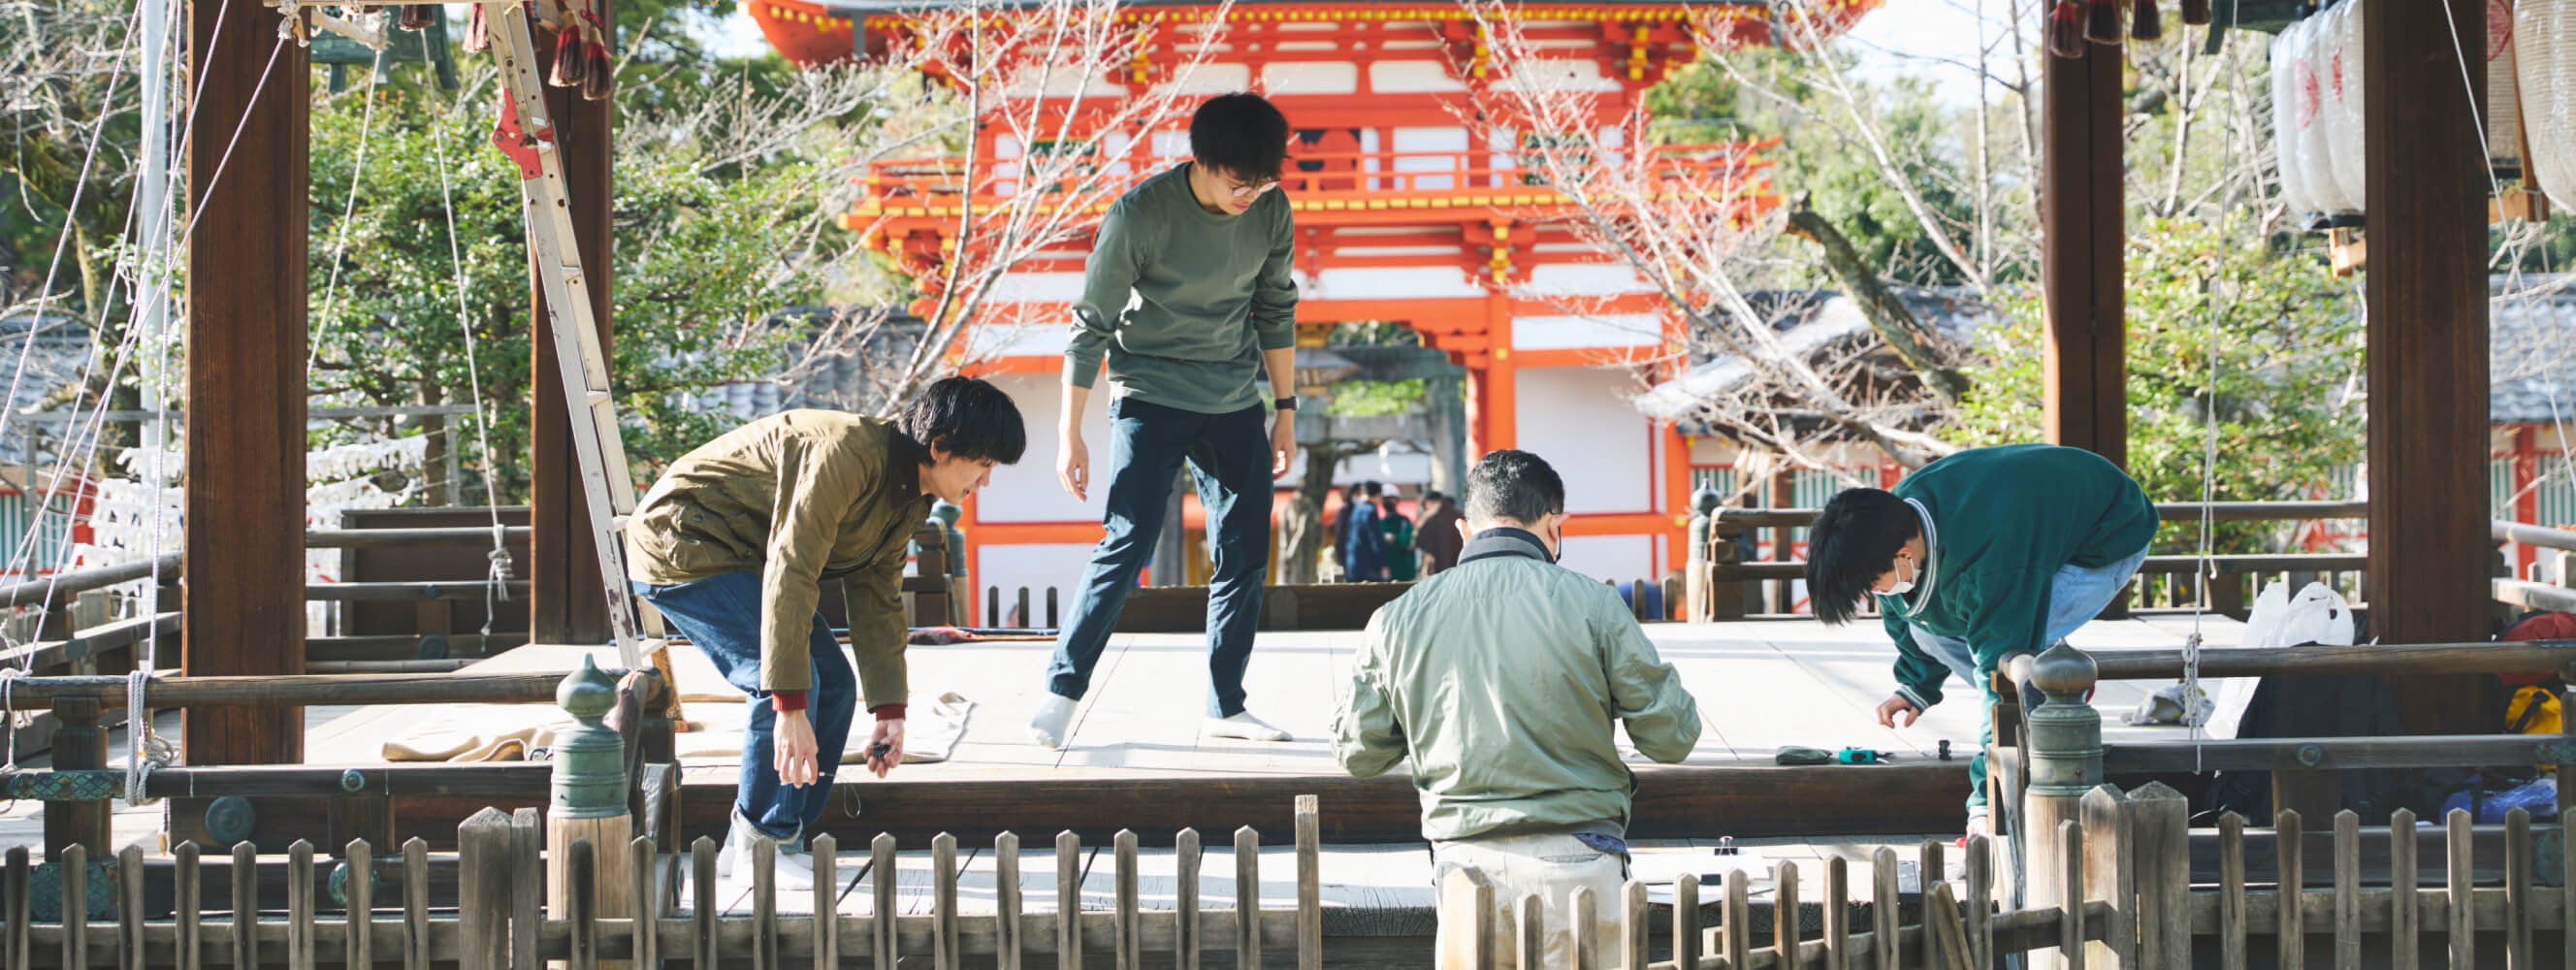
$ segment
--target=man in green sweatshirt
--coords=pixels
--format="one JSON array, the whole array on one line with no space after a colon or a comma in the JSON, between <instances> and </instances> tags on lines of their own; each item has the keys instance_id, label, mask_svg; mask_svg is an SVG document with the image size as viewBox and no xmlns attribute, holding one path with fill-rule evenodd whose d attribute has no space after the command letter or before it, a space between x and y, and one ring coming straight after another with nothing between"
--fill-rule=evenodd
<instances>
[{"instance_id":1,"label":"man in green sweatshirt","mask_svg":"<svg viewBox=\"0 0 2576 970\"><path fill-rule=\"evenodd\" d=\"M804 834L821 818L851 730L858 687L875 719L868 768L881 778L902 760L907 697L906 626L898 595L910 538L939 498L957 504L986 483L995 464L1015 463L1025 449L1025 429L1013 400L985 381L952 376L932 384L896 422L825 410L792 410L754 421L690 452L675 462L643 499L625 531L630 577L637 592L710 658L727 683L747 694L750 706L733 821L718 869L740 881L757 836L781 841L774 885L779 892L811 891L813 872L803 853ZM843 584L857 674L816 605L823 581Z\"/></svg>"},{"instance_id":2,"label":"man in green sweatshirt","mask_svg":"<svg viewBox=\"0 0 2576 970\"><path fill-rule=\"evenodd\" d=\"M1058 748L1129 592L1154 549L1174 478L1186 458L1206 512L1213 572L1207 611L1209 686L1203 735L1280 742L1289 736L1246 711L1243 680L1261 607L1274 479L1285 474L1294 451L1293 353L1297 294L1293 276L1294 235L1288 201L1277 188L1290 129L1277 109L1255 94L1212 97L1196 111L1189 129L1193 159L1145 179L1110 207L1097 231L1066 355L1057 465L1062 485L1079 500L1092 484L1081 419L1105 357L1111 388L1112 440L1104 535L1084 575L1047 674L1046 693L1029 725L1032 742ZM1265 370L1276 413L1265 433L1265 399L1255 377Z\"/></svg>"},{"instance_id":3,"label":"man in green sweatshirt","mask_svg":"<svg viewBox=\"0 0 2576 970\"><path fill-rule=\"evenodd\" d=\"M1809 533L1808 589L1816 616L1831 625L1851 621L1864 598L1873 598L1898 652L1895 693L1876 710L1882 726L1912 725L1922 712L1942 700L1941 682L1952 674L1982 689L1987 714L1978 757L1971 761L1970 834L1988 832L1983 749L1992 739L1993 674L2005 657L2044 650L2097 616L2135 575L2159 524L2157 511L2136 483L2114 464L2086 450L2044 445L2013 445L1964 451L1926 464L1890 490L1856 487L1834 496Z\"/></svg>"},{"instance_id":4,"label":"man in green sweatshirt","mask_svg":"<svg viewBox=\"0 0 2576 970\"><path fill-rule=\"evenodd\" d=\"M1349 774L1370 778L1407 762L1423 808L1422 833L1432 846L1435 880L1453 868L1474 867L1494 881L1500 925L1514 923L1522 895L1539 894L1547 911L1547 965L1570 965L1571 891L1588 886L1597 900L1617 898L1626 877L1633 775L1621 756L1614 733L1622 723L1637 752L1657 762L1680 762L1691 752L1703 728L1697 705L1613 589L1557 564L1566 516L1563 481L1543 459L1526 452L1502 449L1480 458L1466 484L1465 531L1472 532L1455 567L1426 579L1372 616L1356 659L1347 700L1336 724L1334 751ZM1616 907L1599 907L1597 938L1616 937Z\"/></svg>"}]
</instances>

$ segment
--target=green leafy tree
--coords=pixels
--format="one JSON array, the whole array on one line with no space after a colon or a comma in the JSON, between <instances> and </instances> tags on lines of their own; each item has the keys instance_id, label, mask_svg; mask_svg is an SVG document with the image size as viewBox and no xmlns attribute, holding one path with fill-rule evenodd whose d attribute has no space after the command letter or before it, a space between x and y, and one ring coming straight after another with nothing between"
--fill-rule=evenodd
<instances>
[{"instance_id":1,"label":"green leafy tree","mask_svg":"<svg viewBox=\"0 0 2576 970\"><path fill-rule=\"evenodd\" d=\"M489 464L504 503L525 494L530 383L530 308L520 183L512 164L487 144L489 73L459 101L389 90L370 121L363 90L317 104L313 124L313 390L322 399L384 406L473 400L478 374L491 451L465 435L466 459ZM813 225L822 218L811 162L793 159L735 168L737 177L716 178L684 151L623 139L615 166L613 373L638 478L729 426L733 415L703 406L699 394L715 385L764 379L786 368L801 326L777 323L777 310L819 301L834 254L818 247ZM352 179L360 182L349 216L342 218ZM358 168L360 140L366 141L364 171Z\"/></svg>"},{"instance_id":2,"label":"green leafy tree","mask_svg":"<svg viewBox=\"0 0 2576 970\"><path fill-rule=\"evenodd\" d=\"M2215 501L2283 501L2330 498L2334 476L2362 460L2366 440L2359 383L2363 370L2363 330L2354 289L2315 257L2279 254L2226 237L2210 225L2184 220L2148 220L2132 235L2127 255L2129 470L2150 496L2162 501L2197 501L2202 497L2204 465L2212 468ZM2010 323L1987 336L1985 362L1972 368L1974 388L1946 437L1970 447L2042 440L2042 316L2039 298L2032 293L2004 302ZM2221 523L2214 536L2218 549L2241 551L2258 544L2277 549L2287 537L2265 525ZM2186 553L2198 550L2198 532L2174 527L2160 536L2157 552ZM2208 463L2210 418L2216 414L2216 462Z\"/></svg>"}]
</instances>

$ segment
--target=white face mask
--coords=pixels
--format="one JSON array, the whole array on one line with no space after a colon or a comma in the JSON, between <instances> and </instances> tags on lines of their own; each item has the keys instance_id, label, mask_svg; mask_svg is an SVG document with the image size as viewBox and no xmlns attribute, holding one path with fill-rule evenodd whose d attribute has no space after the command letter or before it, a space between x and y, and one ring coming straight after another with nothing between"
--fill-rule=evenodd
<instances>
[{"instance_id":1,"label":"white face mask","mask_svg":"<svg viewBox=\"0 0 2576 970\"><path fill-rule=\"evenodd\" d=\"M1880 591L1881 595L1903 595L1913 590L1920 575L1918 566L1913 577L1896 579L1887 589ZM1910 562L1910 559L1900 559L1899 564Z\"/></svg>"}]
</instances>

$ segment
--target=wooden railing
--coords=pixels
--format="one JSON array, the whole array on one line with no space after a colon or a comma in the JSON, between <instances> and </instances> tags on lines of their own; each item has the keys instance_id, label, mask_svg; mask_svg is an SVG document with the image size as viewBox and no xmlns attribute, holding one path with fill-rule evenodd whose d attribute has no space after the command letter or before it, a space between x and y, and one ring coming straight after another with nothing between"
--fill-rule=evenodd
<instances>
[{"instance_id":1,"label":"wooden railing","mask_svg":"<svg viewBox=\"0 0 2576 970\"><path fill-rule=\"evenodd\" d=\"M1556 166L1580 172L1593 162L1577 149L1531 147L1495 150L1294 152L1278 186L1302 205L1332 209L1394 209L1451 206L1542 206L1563 204L1564 196L1546 185L1541 153L1567 154ZM970 177L964 158L878 160L857 179L866 188L858 209L864 214L954 215L971 183L976 210L988 210L1023 191L1018 158L987 158ZM1759 172L1770 163L1757 154L1768 142L1655 146L1650 164L1655 179L1691 187L1677 194L1685 203L1724 199L1734 204L1753 204L1762 185ZM1127 165L1134 171L1126 177L1139 180L1178 160L1137 156L1102 156L1094 165Z\"/></svg>"},{"instance_id":2,"label":"wooden railing","mask_svg":"<svg viewBox=\"0 0 2576 970\"><path fill-rule=\"evenodd\" d=\"M1819 509L1721 509L1713 519L1695 518L1692 531L1705 545L1685 575L1686 592L1696 583L1701 607L1687 613L1694 618L1723 619L1793 612L1792 583L1805 578L1804 560L1751 561L1755 529L1775 529L1778 548L1784 548L1788 529L1812 526ZM2246 614L2253 583L2272 578L2324 582L2361 604L2360 575L2368 568L2366 555L2341 553L2294 553L2290 554L2220 554L2206 560L2215 578L2197 577L2205 560L2197 555L2149 556L2142 565L2132 605L2141 609L2183 609L2196 606L2240 618ZM2495 540L2557 551L2556 585L2508 577L2495 579L2495 596L2499 603L2537 609L2576 609L2576 531L2499 521L2491 523ZM2217 522L2334 520L2366 518L2366 502L2221 502L2205 505L2209 520ZM2165 523L2195 523L2203 520L2203 503L2159 503L2159 516Z\"/></svg>"},{"instance_id":3,"label":"wooden railing","mask_svg":"<svg viewBox=\"0 0 2576 970\"><path fill-rule=\"evenodd\" d=\"M364 840L345 845L337 892L319 899L314 844L299 840L288 849L286 912L264 911L252 846L234 847L230 900L207 898L197 845L177 846L168 875L177 892L169 918L152 918L145 903L147 860L136 847L97 867L75 846L58 861L66 894L49 915L26 847L10 848L0 889L0 954L8 967L312 966L319 963L497 970L563 961L578 969L618 960L648 967L682 959L703 968L733 960L774 967L784 958L831 967L866 956L877 968L918 957L952 968L965 957L999 957L999 966L1018 966L1024 956L1092 955L1132 968L1148 953L1176 955L1180 966L1195 966L1201 952L1233 953L1236 966L1256 966L1262 951L1288 951L1298 967L1318 967L1323 944L1317 801L1305 796L1296 802L1295 906L1264 906L1260 832L1246 826L1233 832L1232 910L1204 909L1198 894L1203 856L1198 833L1184 830L1175 841L1176 897L1172 911L1145 911L1139 897L1138 839L1126 831L1114 839L1114 904L1103 911L1082 908L1081 839L1067 831L1053 841L1057 906L1052 910L1023 904L1019 837L1005 832L993 845L991 912L963 912L957 840L943 835L933 841L928 914L899 915L896 839L881 835L870 844L873 903L869 915L842 915L836 841L825 834L811 844L815 888L806 914L781 914L773 891L776 842L755 844L747 910L718 895L717 843L701 837L682 856L667 855L648 837L601 846L586 838L550 845L536 810L484 810L460 826L454 867L461 895L452 911L430 907L431 853L419 838L382 855ZM58 905L87 893L91 877L112 882L112 905L103 911ZM378 892L377 858L396 868L400 898Z\"/></svg>"}]
</instances>

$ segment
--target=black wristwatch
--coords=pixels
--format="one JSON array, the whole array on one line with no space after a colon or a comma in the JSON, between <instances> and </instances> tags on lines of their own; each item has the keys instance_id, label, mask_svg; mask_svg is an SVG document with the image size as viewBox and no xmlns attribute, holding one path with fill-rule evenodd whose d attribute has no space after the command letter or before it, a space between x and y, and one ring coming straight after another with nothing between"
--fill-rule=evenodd
<instances>
[{"instance_id":1,"label":"black wristwatch","mask_svg":"<svg viewBox=\"0 0 2576 970\"><path fill-rule=\"evenodd\" d=\"M1298 401L1295 396L1287 396L1274 399L1275 410L1282 411L1293 411L1297 409Z\"/></svg>"}]
</instances>

